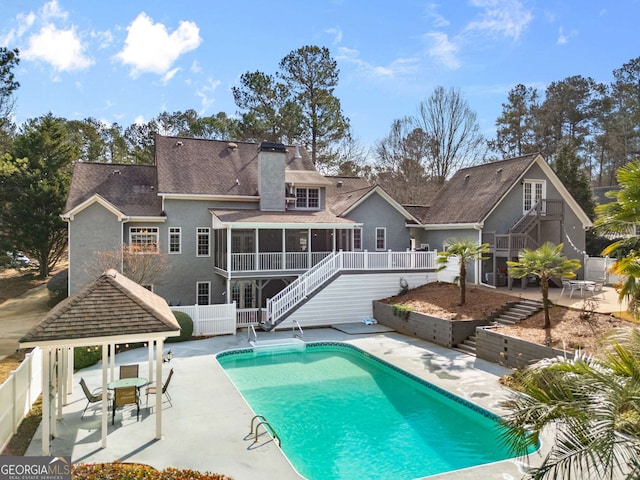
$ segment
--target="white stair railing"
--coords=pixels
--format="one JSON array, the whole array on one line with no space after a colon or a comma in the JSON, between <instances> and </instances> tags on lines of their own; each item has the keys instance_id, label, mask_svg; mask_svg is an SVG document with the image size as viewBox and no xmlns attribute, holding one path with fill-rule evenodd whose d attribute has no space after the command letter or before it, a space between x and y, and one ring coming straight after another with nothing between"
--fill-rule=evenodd
<instances>
[{"instance_id":1,"label":"white stair railing","mask_svg":"<svg viewBox=\"0 0 640 480\"><path fill-rule=\"evenodd\" d=\"M336 252L326 257L311 269L307 271L273 297L267 300L266 308L267 312L267 322L273 325L285 314L321 285L327 280L340 270L341 258L341 252Z\"/></svg>"},{"instance_id":2,"label":"white stair railing","mask_svg":"<svg viewBox=\"0 0 640 480\"><path fill-rule=\"evenodd\" d=\"M338 251L329 255L286 287L273 297L267 300L266 309L266 317L267 325L271 327L277 325L284 315L296 306L321 286L328 280L342 270L361 271L435 269L436 265L437 251L417 252L413 251L401 252L368 252Z\"/></svg>"}]
</instances>

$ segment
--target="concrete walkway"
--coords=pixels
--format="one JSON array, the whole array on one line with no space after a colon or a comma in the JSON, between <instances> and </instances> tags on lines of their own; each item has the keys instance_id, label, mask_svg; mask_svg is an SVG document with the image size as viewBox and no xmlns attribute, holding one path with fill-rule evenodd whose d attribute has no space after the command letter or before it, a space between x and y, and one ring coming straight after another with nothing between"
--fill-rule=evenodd
<instances>
[{"instance_id":1,"label":"concrete walkway","mask_svg":"<svg viewBox=\"0 0 640 480\"><path fill-rule=\"evenodd\" d=\"M74 377L74 390L57 425L58 437L51 442L51 455L70 455L73 462L95 463L116 461L145 463L159 469L167 467L186 468L225 474L237 480L301 478L274 442L265 433L255 445L249 433L250 421L254 414L232 384L215 359L215 354L223 350L248 347L246 335L238 334L170 345L174 360L164 364L164 377L172 367L175 372L170 387L173 406L163 403L163 439L154 441L155 419L154 411L143 408L140 421L136 421L135 411L119 408L114 426L109 422L107 449L100 448L100 405L90 406L83 421L79 419L86 402L78 383L82 376L91 389L101 384L101 369L96 366L77 372ZM305 330L305 341L338 341L351 343L397 366L497 414L505 414L497 404L509 394L497 381L510 370L477 358L396 333L361 333L352 335L329 328ZM520 478L522 474L517 461L504 461L485 466L432 477L439 479L491 479ZM139 349L119 354L116 358L117 364L140 363L142 377L147 369L147 349ZM42 433L40 427L26 455L41 455ZM290 330L260 334L260 340L291 336ZM529 459L539 462L539 455L535 454Z\"/></svg>"}]
</instances>

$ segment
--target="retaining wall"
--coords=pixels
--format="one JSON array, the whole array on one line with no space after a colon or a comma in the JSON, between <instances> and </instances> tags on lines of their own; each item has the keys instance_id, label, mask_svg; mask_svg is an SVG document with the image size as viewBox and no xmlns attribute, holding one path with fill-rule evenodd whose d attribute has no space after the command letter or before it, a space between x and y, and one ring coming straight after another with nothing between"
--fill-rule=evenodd
<instances>
[{"instance_id":1,"label":"retaining wall","mask_svg":"<svg viewBox=\"0 0 640 480\"><path fill-rule=\"evenodd\" d=\"M394 314L394 309L392 305L375 301L373 305L373 316L379 323L394 329L400 333L412 336L449 348L457 345L475 332L476 327L489 324L486 320L449 320L409 311L407 316Z\"/></svg>"},{"instance_id":2,"label":"retaining wall","mask_svg":"<svg viewBox=\"0 0 640 480\"><path fill-rule=\"evenodd\" d=\"M510 368L523 368L542 359L547 358L561 357L573 358L573 353L558 349L526 341L499 333L499 327L485 327L476 329L476 353L477 357L491 362L501 364Z\"/></svg>"}]
</instances>

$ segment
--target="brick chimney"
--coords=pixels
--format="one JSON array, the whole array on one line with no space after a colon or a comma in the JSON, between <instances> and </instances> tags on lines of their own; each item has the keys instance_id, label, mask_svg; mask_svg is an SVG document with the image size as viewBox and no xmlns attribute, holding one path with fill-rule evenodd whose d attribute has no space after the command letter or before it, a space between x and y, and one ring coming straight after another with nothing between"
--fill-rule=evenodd
<instances>
[{"instance_id":1,"label":"brick chimney","mask_svg":"<svg viewBox=\"0 0 640 480\"><path fill-rule=\"evenodd\" d=\"M258 191L260 198L260 211L285 211L286 207L285 200L286 187L285 180L286 149L283 144L266 142L262 142L258 148Z\"/></svg>"}]
</instances>

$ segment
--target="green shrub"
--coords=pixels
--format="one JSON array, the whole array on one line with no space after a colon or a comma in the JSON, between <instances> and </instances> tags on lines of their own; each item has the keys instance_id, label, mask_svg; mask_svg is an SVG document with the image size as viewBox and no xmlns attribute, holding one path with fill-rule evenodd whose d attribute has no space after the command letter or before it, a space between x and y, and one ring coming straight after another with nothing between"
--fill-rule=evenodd
<instances>
[{"instance_id":1,"label":"green shrub","mask_svg":"<svg viewBox=\"0 0 640 480\"><path fill-rule=\"evenodd\" d=\"M411 308L405 305L401 304L396 304L394 305L393 306L393 314L405 320L407 320L411 312Z\"/></svg>"},{"instance_id":2,"label":"green shrub","mask_svg":"<svg viewBox=\"0 0 640 480\"><path fill-rule=\"evenodd\" d=\"M174 315L180 326L181 332L179 336L175 337L168 337L166 342L180 342L190 340L192 336L193 332L193 322L190 316L184 312L174 311Z\"/></svg>"},{"instance_id":3,"label":"green shrub","mask_svg":"<svg viewBox=\"0 0 640 480\"><path fill-rule=\"evenodd\" d=\"M130 480L233 480L225 475L211 473L207 472L203 473L188 469L184 470L180 470L173 468L169 468L159 471L147 465L131 463L116 463L94 464L74 464L72 467L72 478L75 480L95 480L109 478L109 479Z\"/></svg>"},{"instance_id":4,"label":"green shrub","mask_svg":"<svg viewBox=\"0 0 640 480\"><path fill-rule=\"evenodd\" d=\"M100 347L90 346L92 347L78 347L74 348L74 368L77 370L91 366L95 364L102 359L102 348Z\"/></svg>"}]
</instances>

